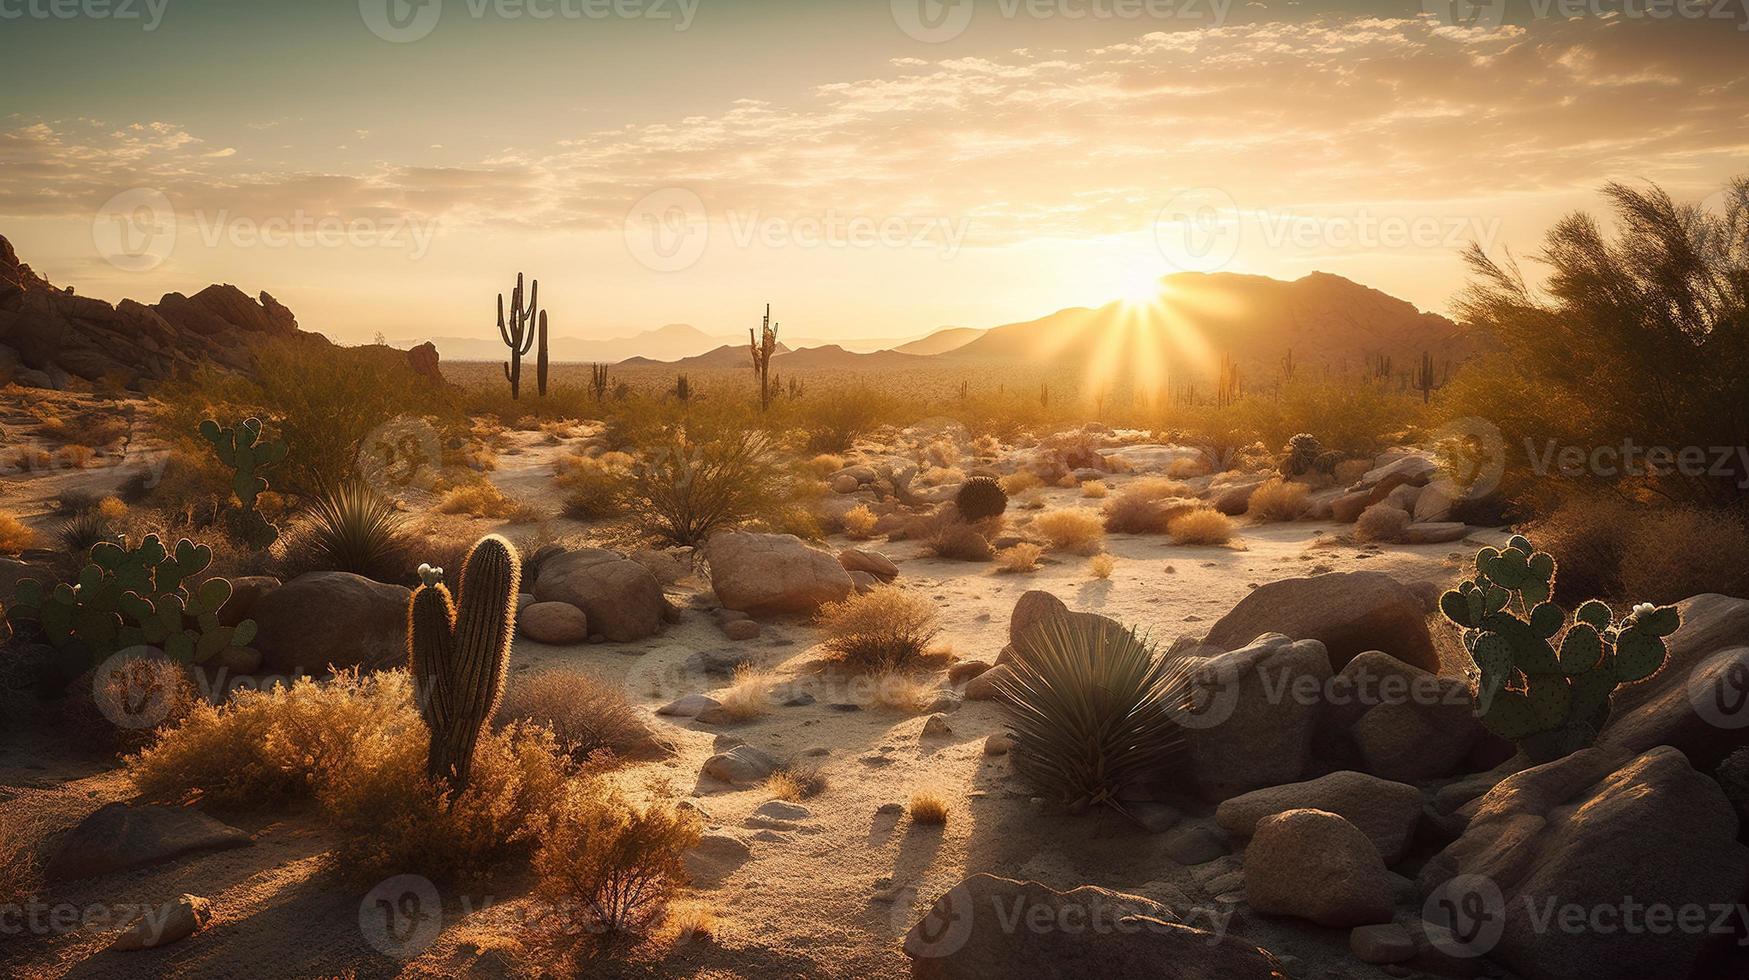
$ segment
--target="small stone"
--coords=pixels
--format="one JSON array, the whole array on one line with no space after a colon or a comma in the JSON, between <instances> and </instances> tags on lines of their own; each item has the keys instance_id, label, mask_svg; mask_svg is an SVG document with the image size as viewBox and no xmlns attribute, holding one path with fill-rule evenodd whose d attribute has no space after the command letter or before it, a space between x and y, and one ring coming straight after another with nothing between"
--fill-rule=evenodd
<instances>
[{"instance_id":1,"label":"small stone","mask_svg":"<svg viewBox=\"0 0 1749 980\"><path fill-rule=\"evenodd\" d=\"M998 756L1007 754L1012 746L1012 738L1005 733L997 733L988 737L984 745L983 752L986 756Z\"/></svg>"},{"instance_id":2,"label":"small stone","mask_svg":"<svg viewBox=\"0 0 1749 980\"><path fill-rule=\"evenodd\" d=\"M760 636L761 629L758 623L751 619L738 619L724 624L723 631L726 637L732 640L741 641L755 639Z\"/></svg>"},{"instance_id":3,"label":"small stone","mask_svg":"<svg viewBox=\"0 0 1749 980\"><path fill-rule=\"evenodd\" d=\"M707 709L719 707L721 703L707 695L695 693L681 697L656 709L656 714L664 716L694 718Z\"/></svg>"},{"instance_id":4,"label":"small stone","mask_svg":"<svg viewBox=\"0 0 1749 980\"><path fill-rule=\"evenodd\" d=\"M1404 927L1396 923L1358 926L1351 931L1349 943L1351 952L1362 961L1373 964L1386 964L1406 962L1416 955L1416 947L1412 937Z\"/></svg>"},{"instance_id":5,"label":"small stone","mask_svg":"<svg viewBox=\"0 0 1749 980\"><path fill-rule=\"evenodd\" d=\"M921 736L925 738L940 738L950 736L953 731L944 714L933 714L928 717L923 726Z\"/></svg>"},{"instance_id":6,"label":"small stone","mask_svg":"<svg viewBox=\"0 0 1749 980\"><path fill-rule=\"evenodd\" d=\"M129 951L153 948L170 944L194 934L207 925L211 918L210 900L197 896L185 894L161 907L146 912L134 920L110 945L110 950Z\"/></svg>"}]
</instances>

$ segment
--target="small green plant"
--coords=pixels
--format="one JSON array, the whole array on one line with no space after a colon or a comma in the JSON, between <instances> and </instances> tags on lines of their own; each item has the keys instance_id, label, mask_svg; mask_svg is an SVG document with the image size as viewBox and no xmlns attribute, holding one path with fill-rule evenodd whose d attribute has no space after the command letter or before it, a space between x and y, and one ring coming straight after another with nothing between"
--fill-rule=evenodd
<instances>
[{"instance_id":1,"label":"small green plant","mask_svg":"<svg viewBox=\"0 0 1749 980\"><path fill-rule=\"evenodd\" d=\"M997 480L987 477L973 477L962 484L955 496L955 505L961 517L969 522L975 522L1002 515L1008 507L1008 495Z\"/></svg>"},{"instance_id":2,"label":"small green plant","mask_svg":"<svg viewBox=\"0 0 1749 980\"><path fill-rule=\"evenodd\" d=\"M1463 628L1463 641L1479 672L1476 694L1476 712L1486 729L1517 744L1534 762L1550 761L1591 745L1608 722L1616 686L1644 681L1661 670L1668 656L1665 640L1681 625L1676 607L1637 604L1630 615L1617 622L1609 606L1595 598L1580 604L1570 619L1565 609L1551 600L1557 569L1553 556L1535 550L1527 538L1515 534L1505 550L1485 547L1475 555L1476 576L1441 596L1440 607L1446 618Z\"/></svg>"},{"instance_id":3,"label":"small green plant","mask_svg":"<svg viewBox=\"0 0 1749 980\"><path fill-rule=\"evenodd\" d=\"M256 623L246 619L234 627L221 626L216 615L233 593L228 579L211 577L191 589L187 585L212 562L212 549L182 538L173 549L166 549L156 535L149 535L135 548L104 541L91 547L89 561L72 582L47 587L36 579L20 580L9 614L15 626L24 620L33 623L54 648L84 657L81 669L103 661L119 650L146 645L158 647L172 658L185 663L202 663L229 647L246 645L254 639Z\"/></svg>"},{"instance_id":4,"label":"small green plant","mask_svg":"<svg viewBox=\"0 0 1749 980\"><path fill-rule=\"evenodd\" d=\"M431 735L426 765L430 778L445 780L457 793L468 786L476 743L499 708L507 677L520 579L520 561L510 543L498 535L488 535L475 544L464 560L459 589L459 609L442 581L444 570L423 564L418 571L423 583L411 596L408 622L408 644L411 675L422 694L418 703Z\"/></svg>"},{"instance_id":5,"label":"small green plant","mask_svg":"<svg viewBox=\"0 0 1749 980\"><path fill-rule=\"evenodd\" d=\"M203 420L199 427L200 435L212 444L220 461L235 471L231 486L240 506L229 518L233 532L241 540L258 550L270 546L278 537L278 529L261 515L256 506L258 496L270 487L260 472L284 460L288 451L285 442L278 440L264 441L261 436L262 425L259 419L251 417L234 427L226 427L211 419Z\"/></svg>"},{"instance_id":6,"label":"small green plant","mask_svg":"<svg viewBox=\"0 0 1749 980\"><path fill-rule=\"evenodd\" d=\"M312 503L307 526L303 528L295 550L308 553L309 563L326 570L347 572L384 580L391 575L404 574L405 564L395 567L396 561L402 561L406 546L406 517L391 501L361 481L351 480L330 491L319 494Z\"/></svg>"},{"instance_id":7,"label":"small green plant","mask_svg":"<svg viewBox=\"0 0 1749 980\"><path fill-rule=\"evenodd\" d=\"M1044 795L1076 811L1102 803L1123 812L1122 793L1183 749L1183 737L1175 719L1190 699L1190 668L1184 659L1156 657L1153 644L1111 621L1091 616L1049 617L1017 639L1011 673L997 682L1008 711L1014 769Z\"/></svg>"}]
</instances>

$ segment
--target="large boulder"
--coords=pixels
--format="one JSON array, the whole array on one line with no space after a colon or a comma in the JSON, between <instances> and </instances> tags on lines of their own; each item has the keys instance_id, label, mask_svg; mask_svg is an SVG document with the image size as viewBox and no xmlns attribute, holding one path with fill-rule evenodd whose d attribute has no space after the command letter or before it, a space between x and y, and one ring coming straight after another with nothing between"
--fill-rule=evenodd
<instances>
[{"instance_id":1,"label":"large boulder","mask_svg":"<svg viewBox=\"0 0 1749 980\"><path fill-rule=\"evenodd\" d=\"M1388 865L1400 860L1411 842L1422 813L1423 797L1415 787L1351 771L1340 771L1303 782L1263 788L1222 802L1216 810L1216 822L1234 838L1251 838L1261 820L1290 810L1313 809L1337 814L1365 834Z\"/></svg>"},{"instance_id":2,"label":"large boulder","mask_svg":"<svg viewBox=\"0 0 1749 980\"><path fill-rule=\"evenodd\" d=\"M1364 652L1350 661L1332 682L1330 720L1353 744L1366 771L1386 779L1409 782L1455 774L1478 742L1488 736L1474 714L1472 694L1467 680L1433 674L1379 651Z\"/></svg>"},{"instance_id":3,"label":"large boulder","mask_svg":"<svg viewBox=\"0 0 1749 980\"><path fill-rule=\"evenodd\" d=\"M1429 908L1479 909L1451 933L1530 980L1618 980L1691 976L1708 940L1716 909L1736 907L1749 877L1749 849L1738 842L1738 819L1715 781L1695 771L1680 751L1664 745L1629 759L1597 747L1509 776L1483 797L1464 834L1424 866L1419 883L1430 896ZM1678 926L1695 909L1702 910L1700 927ZM1664 914L1661 927L1650 917Z\"/></svg>"},{"instance_id":4,"label":"large boulder","mask_svg":"<svg viewBox=\"0 0 1749 980\"><path fill-rule=\"evenodd\" d=\"M1188 745L1193 773L1202 792L1211 800L1222 800L1262 787L1298 781L1311 759L1313 740L1322 718L1325 688L1332 676L1329 656L1317 640L1295 641L1281 635L1265 635L1243 649L1201 657L1193 652L1181 652L1191 671L1192 708L1178 719Z\"/></svg>"},{"instance_id":5,"label":"large boulder","mask_svg":"<svg viewBox=\"0 0 1749 980\"><path fill-rule=\"evenodd\" d=\"M1404 662L1437 674L1440 663L1427 626L1427 606L1414 590L1381 572L1351 572L1287 579L1266 584L1250 592L1213 626L1204 642L1232 651L1267 633L1279 633L1296 639L1320 641L1328 652L1332 669L1340 669L1361 652L1378 649Z\"/></svg>"},{"instance_id":6,"label":"large boulder","mask_svg":"<svg viewBox=\"0 0 1749 980\"><path fill-rule=\"evenodd\" d=\"M1274 956L1237 938L1181 925L1173 909L1152 900L1089 885L1061 893L1037 882L1013 880L980 873L967 878L943 895L905 935L902 950L911 961L911 976L920 980L983 980L995 977L1026 977L1041 980L1078 980L1087 976L1121 980L1279 980L1284 974Z\"/></svg>"},{"instance_id":7,"label":"large boulder","mask_svg":"<svg viewBox=\"0 0 1749 980\"><path fill-rule=\"evenodd\" d=\"M537 602L528 603L517 613L517 634L539 643L557 645L572 645L585 642L589 636L587 615L577 607L567 602Z\"/></svg>"},{"instance_id":8,"label":"large boulder","mask_svg":"<svg viewBox=\"0 0 1749 980\"><path fill-rule=\"evenodd\" d=\"M706 543L705 556L709 564L712 588L723 606L752 614L812 612L827 602L841 601L850 595L854 586L850 574L833 554L807 546L795 535L728 532L716 534Z\"/></svg>"},{"instance_id":9,"label":"large boulder","mask_svg":"<svg viewBox=\"0 0 1749 980\"><path fill-rule=\"evenodd\" d=\"M607 549L585 548L548 558L542 565L532 592L538 602L564 602L583 610L591 632L614 642L629 642L653 636L662 629L668 604L659 581L645 566Z\"/></svg>"},{"instance_id":10,"label":"large boulder","mask_svg":"<svg viewBox=\"0 0 1749 980\"><path fill-rule=\"evenodd\" d=\"M248 609L259 629L254 645L263 655L261 671L282 675L324 673L329 667L378 669L404 663L406 659L406 626L411 593L406 587L378 582L355 574L343 572L311 572L267 592Z\"/></svg>"},{"instance_id":11,"label":"large boulder","mask_svg":"<svg viewBox=\"0 0 1749 980\"><path fill-rule=\"evenodd\" d=\"M1749 745L1749 688L1743 680L1749 676L1749 600L1707 593L1678 603L1683 623L1668 640L1669 658L1663 670L1645 681L1616 689L1614 713L1597 744L1625 754L1638 754L1661 744L1679 748L1697 769L1710 772L1735 749Z\"/></svg>"},{"instance_id":12,"label":"large boulder","mask_svg":"<svg viewBox=\"0 0 1749 980\"><path fill-rule=\"evenodd\" d=\"M1390 879L1381 857L1366 835L1340 816L1316 809L1295 809L1261 819L1243 860L1245 893L1248 904L1260 913L1297 916L1327 927L1345 928L1391 921Z\"/></svg>"},{"instance_id":13,"label":"large boulder","mask_svg":"<svg viewBox=\"0 0 1749 980\"><path fill-rule=\"evenodd\" d=\"M254 842L248 834L191 808L156 805L135 806L125 803L110 803L98 809L60 836L54 854L44 867L44 878L52 882L64 882L157 864L190 854L249 846Z\"/></svg>"}]
</instances>

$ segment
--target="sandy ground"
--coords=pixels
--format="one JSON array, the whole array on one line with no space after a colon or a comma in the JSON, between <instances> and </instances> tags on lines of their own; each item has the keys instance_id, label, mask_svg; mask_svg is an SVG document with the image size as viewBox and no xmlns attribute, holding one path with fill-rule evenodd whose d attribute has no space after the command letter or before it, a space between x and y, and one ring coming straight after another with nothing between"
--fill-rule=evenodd
<instances>
[{"instance_id":1,"label":"sandy ground","mask_svg":"<svg viewBox=\"0 0 1749 980\"><path fill-rule=\"evenodd\" d=\"M1002 758L982 755L985 737L1002 730L1001 709L973 701L950 714L951 736L924 740L924 717L874 707L844 712L828 705L862 696L820 680L815 632L804 620L764 621L762 637L739 645L725 639L709 613L708 584L695 576L669 588L681 620L647 642L557 647L517 640L514 671L564 664L614 678L676 750L672 758L633 766L623 778L643 793L690 799L715 827L752 837L752 859L719 880L697 882L692 896L715 909L721 921L717 939L664 942L624 963L591 965L590 975L901 977L910 972L897 940L933 899L971 872L985 871L1066 888L1090 882L1167 901L1217 908L1192 871L1165 856L1163 839L1110 812L1066 815L1038 805ZM373 947L361 925L361 890L340 885L323 863L324 839L307 814L296 812L235 821L258 836L256 846L75 885L53 895L73 909L97 903L160 902L187 891L212 898L217 916L205 934L158 951L100 954L109 930L95 926L39 937L0 934L0 963L32 976L396 976L497 974L507 966L503 936L531 912L523 880L495 881L492 894L445 892L443 937L406 963ZM1341 542L1335 525L1298 523L1243 527L1233 547L1177 547L1156 536L1113 535L1106 546L1118 563L1109 581L1094 580L1084 556L1050 556L1035 574L999 574L991 565L940 561L910 542L829 542L878 549L900 564L900 585L929 596L941 610L942 640L961 658L993 660L1004 643L1012 604L1027 589L1048 589L1072 605L1147 628L1162 643L1201 632L1259 583L1324 571L1380 570L1407 580L1452 581L1462 558L1493 532L1451 545L1359 547ZM112 763L76 755L49 733L0 736L0 805L35 815L42 835L131 790ZM750 724L714 727L655 716L655 707L705 686L683 667L694 652L736 646L817 698L811 706L779 707ZM723 736L740 739L780 757L816 763L829 782L798 827L759 833L746 819L770 794L759 788L722 792L698 785L698 772ZM1225 927L1302 962L1295 975L1378 975L1346 955L1346 933L1240 914ZM537 433L517 433L492 478L513 497L555 507L548 479L555 447ZM906 803L918 789L940 793L952 806L946 827L915 826L904 816L877 814L883 804ZM25 500L47 500L61 475L29 479ZM1097 506L1071 490L1050 490L1049 506ZM1208 819L1211 809L1188 804L1190 819ZM566 534L582 527L558 520L549 531ZM473 520L468 530L484 534L496 523Z\"/></svg>"}]
</instances>

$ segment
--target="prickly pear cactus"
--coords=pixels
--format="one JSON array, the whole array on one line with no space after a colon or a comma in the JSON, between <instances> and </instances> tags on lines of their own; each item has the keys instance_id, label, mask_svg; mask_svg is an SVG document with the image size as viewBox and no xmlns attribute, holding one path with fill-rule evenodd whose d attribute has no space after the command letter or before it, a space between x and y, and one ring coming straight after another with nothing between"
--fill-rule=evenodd
<instances>
[{"instance_id":1,"label":"prickly pear cactus","mask_svg":"<svg viewBox=\"0 0 1749 980\"><path fill-rule=\"evenodd\" d=\"M171 658L187 663L203 663L228 647L249 645L256 633L256 623L246 620L233 627L220 625L217 614L233 592L228 580L214 576L190 590L185 583L211 565L212 549L182 538L173 549L166 549L156 535L148 535L136 548L105 542L95 545L75 581L47 586L35 579L21 579L7 615L15 623L31 622L54 648L89 659L87 666L101 662L118 650L145 645L159 647Z\"/></svg>"},{"instance_id":2,"label":"prickly pear cactus","mask_svg":"<svg viewBox=\"0 0 1749 980\"><path fill-rule=\"evenodd\" d=\"M1668 657L1665 641L1681 624L1676 607L1635 606L1631 614L1617 623L1609 606L1595 599L1579 605L1570 619L1565 609L1551 601L1557 566L1552 555L1536 551L1527 538L1517 534L1504 550L1486 547L1476 554L1476 575L1440 597L1443 616L1463 628L1463 641L1479 672L1476 695L1477 716L1491 732L1517 743L1534 761L1548 761L1591 745L1609 720L1615 687L1642 681L1659 672Z\"/></svg>"},{"instance_id":3,"label":"prickly pear cactus","mask_svg":"<svg viewBox=\"0 0 1749 980\"><path fill-rule=\"evenodd\" d=\"M231 516L231 530L240 538L257 549L265 548L278 539L278 529L261 515L256 506L258 495L270 487L261 472L285 459L288 449L283 441L261 439L262 425L259 419L250 417L235 427L224 427L210 418L199 425L200 435L212 444L219 459L235 471L231 487L241 507Z\"/></svg>"}]
</instances>

